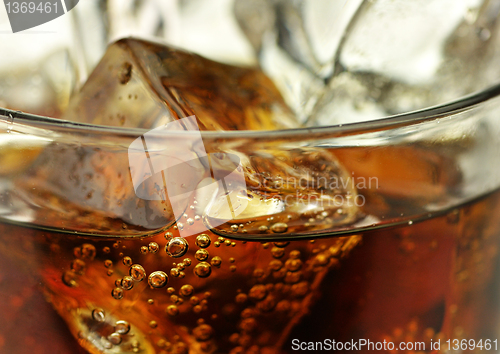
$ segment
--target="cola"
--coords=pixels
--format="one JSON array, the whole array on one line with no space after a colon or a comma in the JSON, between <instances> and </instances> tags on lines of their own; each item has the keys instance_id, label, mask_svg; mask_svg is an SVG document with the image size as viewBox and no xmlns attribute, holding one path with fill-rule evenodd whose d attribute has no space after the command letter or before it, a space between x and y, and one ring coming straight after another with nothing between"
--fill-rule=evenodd
<instances>
[{"instance_id":1,"label":"cola","mask_svg":"<svg viewBox=\"0 0 500 354\"><path fill-rule=\"evenodd\" d=\"M0 192L2 219L0 226L1 284L6 300L0 307L6 319L0 326L0 349L5 352L26 353L290 353L300 350L325 350L335 339L337 352L349 351L344 344L356 343L358 353L375 350L360 343L392 343L398 352L414 352L416 342L421 353L436 350L431 344L440 343L441 352L479 352L487 339L491 346L499 329L499 191L493 191L473 199L459 199L459 188L467 182L460 154L478 142L448 135L430 148L426 143L351 146L287 139L262 140L251 132L237 140L199 133L209 130L268 130L299 126L270 80L258 69L229 66L156 43L127 38L112 45L84 87L74 98L63 118L95 126L73 126L74 140L60 132L53 140L32 138L5 151L0 177L11 178ZM168 182L143 184L154 172L147 161L140 165L130 163L130 149L134 141L155 142L146 150L150 163L156 150L160 157L179 147L192 146L186 153L190 167L172 182L196 186L186 189L187 197L175 204ZM181 130L147 134L191 116L199 129L189 129L187 122ZM246 182L232 190L237 174L217 177L227 162ZM198 192L208 181L219 186L206 195ZM199 141L190 143L194 135L202 136L204 155ZM143 177L138 185L133 181L136 174ZM394 352L389 345L379 351ZM231 153L239 158L232 166Z\"/></svg>"}]
</instances>

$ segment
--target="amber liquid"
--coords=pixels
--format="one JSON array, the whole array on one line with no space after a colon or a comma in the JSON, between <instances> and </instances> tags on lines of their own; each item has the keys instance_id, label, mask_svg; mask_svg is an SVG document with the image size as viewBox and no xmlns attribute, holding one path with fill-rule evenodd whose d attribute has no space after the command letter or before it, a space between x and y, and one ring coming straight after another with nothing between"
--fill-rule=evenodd
<instances>
[{"instance_id":1,"label":"amber liquid","mask_svg":"<svg viewBox=\"0 0 500 354\"><path fill-rule=\"evenodd\" d=\"M0 324L0 351L7 353L73 353L77 352L106 353L292 353L292 339L303 341L322 341L327 338L344 341L361 338L377 341L446 341L452 339L496 340L499 332L500 267L498 253L500 238L500 191L425 221L348 236L276 243L234 241L206 232L211 242L194 236L186 238L189 249L183 254L182 245L169 248L178 258L167 254L165 234L133 239L91 238L0 224L1 270L0 277L3 300L0 305L4 320ZM137 264L144 268L145 278L140 282L130 269ZM161 277L147 280L154 271L164 272L169 278L163 285ZM135 276L131 289L126 281L130 275ZM50 307L54 308L66 323L66 327ZM78 340L73 342L70 333ZM481 352L477 349L464 352Z\"/></svg>"}]
</instances>

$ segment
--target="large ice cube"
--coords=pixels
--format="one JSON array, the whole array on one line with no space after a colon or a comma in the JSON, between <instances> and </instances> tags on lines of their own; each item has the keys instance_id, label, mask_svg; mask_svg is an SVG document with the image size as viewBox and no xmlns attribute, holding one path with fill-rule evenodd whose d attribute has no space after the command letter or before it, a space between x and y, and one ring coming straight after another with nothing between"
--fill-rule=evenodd
<instances>
[{"instance_id":1,"label":"large ice cube","mask_svg":"<svg viewBox=\"0 0 500 354\"><path fill-rule=\"evenodd\" d=\"M282 99L272 82L258 69L237 67L218 63L190 53L159 44L135 39L123 39L110 46L107 52L77 96L72 100L63 118L73 121L112 126L137 127L151 129L176 119L196 115L201 130L261 130L298 127L293 115Z\"/></svg>"}]
</instances>

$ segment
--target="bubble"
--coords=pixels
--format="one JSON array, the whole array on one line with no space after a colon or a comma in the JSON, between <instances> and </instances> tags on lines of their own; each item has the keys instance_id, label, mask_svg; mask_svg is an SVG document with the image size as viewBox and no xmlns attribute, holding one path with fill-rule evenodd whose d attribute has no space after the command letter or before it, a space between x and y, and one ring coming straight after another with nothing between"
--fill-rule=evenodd
<instances>
[{"instance_id":1,"label":"bubble","mask_svg":"<svg viewBox=\"0 0 500 354\"><path fill-rule=\"evenodd\" d=\"M219 241L215 241L214 243L214 247L218 248L220 246L220 242Z\"/></svg>"},{"instance_id":2,"label":"bubble","mask_svg":"<svg viewBox=\"0 0 500 354\"><path fill-rule=\"evenodd\" d=\"M220 266L222 262L222 261L221 257L217 256L213 256L211 260L211 264L216 267L220 267Z\"/></svg>"},{"instance_id":3,"label":"bubble","mask_svg":"<svg viewBox=\"0 0 500 354\"><path fill-rule=\"evenodd\" d=\"M213 328L210 325L206 324L202 324L193 329L193 335L195 339L199 342L202 342L207 341L212 338L214 332Z\"/></svg>"},{"instance_id":4,"label":"bubble","mask_svg":"<svg viewBox=\"0 0 500 354\"><path fill-rule=\"evenodd\" d=\"M199 304L199 300L200 301L198 297L196 296L192 296L189 301L191 301L189 302L193 305L195 305Z\"/></svg>"},{"instance_id":5,"label":"bubble","mask_svg":"<svg viewBox=\"0 0 500 354\"><path fill-rule=\"evenodd\" d=\"M113 275L114 271L110 269L108 269L106 274L109 276Z\"/></svg>"},{"instance_id":6,"label":"bubble","mask_svg":"<svg viewBox=\"0 0 500 354\"><path fill-rule=\"evenodd\" d=\"M172 268L170 271L170 275L174 277L178 277L180 273L179 269L177 268Z\"/></svg>"},{"instance_id":7,"label":"bubble","mask_svg":"<svg viewBox=\"0 0 500 354\"><path fill-rule=\"evenodd\" d=\"M179 292L181 296L187 297L191 296L193 294L194 290L193 286L189 284L186 284L181 287Z\"/></svg>"},{"instance_id":8,"label":"bubble","mask_svg":"<svg viewBox=\"0 0 500 354\"><path fill-rule=\"evenodd\" d=\"M295 272L301 269L302 265L302 261L299 259L291 258L293 259L289 259L285 262L285 266L289 271L294 272Z\"/></svg>"},{"instance_id":9,"label":"bubble","mask_svg":"<svg viewBox=\"0 0 500 354\"><path fill-rule=\"evenodd\" d=\"M179 263L178 265L177 263L177 268L181 271L185 269L185 267L184 263Z\"/></svg>"},{"instance_id":10,"label":"bubble","mask_svg":"<svg viewBox=\"0 0 500 354\"><path fill-rule=\"evenodd\" d=\"M88 258L86 259L92 260L95 258L96 254L96 250L94 245L90 244L83 244L81 248L81 253L83 258Z\"/></svg>"},{"instance_id":11,"label":"bubble","mask_svg":"<svg viewBox=\"0 0 500 354\"><path fill-rule=\"evenodd\" d=\"M274 242L274 245L277 247L281 248L285 248L289 243L290 242Z\"/></svg>"},{"instance_id":12,"label":"bubble","mask_svg":"<svg viewBox=\"0 0 500 354\"><path fill-rule=\"evenodd\" d=\"M236 303L242 304L246 302L248 297L247 296L246 294L242 293L241 293L237 295L235 299Z\"/></svg>"},{"instance_id":13,"label":"bubble","mask_svg":"<svg viewBox=\"0 0 500 354\"><path fill-rule=\"evenodd\" d=\"M231 225L231 229L233 232L237 232L239 228L238 225L233 225L235 224Z\"/></svg>"},{"instance_id":14,"label":"bubble","mask_svg":"<svg viewBox=\"0 0 500 354\"><path fill-rule=\"evenodd\" d=\"M246 318L241 321L239 326L243 332L249 333L253 331L254 331L257 326L257 323L255 319L251 317L252 318Z\"/></svg>"},{"instance_id":15,"label":"bubble","mask_svg":"<svg viewBox=\"0 0 500 354\"><path fill-rule=\"evenodd\" d=\"M194 274L201 278L204 278L210 276L211 272L211 266L209 263L205 262L199 262L194 268Z\"/></svg>"},{"instance_id":16,"label":"bubble","mask_svg":"<svg viewBox=\"0 0 500 354\"><path fill-rule=\"evenodd\" d=\"M146 254L148 251L148 247L146 246L142 246L140 247L140 251L142 254Z\"/></svg>"},{"instance_id":17,"label":"bubble","mask_svg":"<svg viewBox=\"0 0 500 354\"><path fill-rule=\"evenodd\" d=\"M130 267L129 272L130 276L132 277L134 281L141 281L146 277L146 273L143 267L139 264L135 264Z\"/></svg>"},{"instance_id":18,"label":"bubble","mask_svg":"<svg viewBox=\"0 0 500 354\"><path fill-rule=\"evenodd\" d=\"M73 250L73 255L77 258L81 258L82 256L82 251L81 247L75 247Z\"/></svg>"},{"instance_id":19,"label":"bubble","mask_svg":"<svg viewBox=\"0 0 500 354\"><path fill-rule=\"evenodd\" d=\"M271 231L275 233L283 233L287 231L288 229L288 225L285 223L276 223L271 226Z\"/></svg>"},{"instance_id":20,"label":"bubble","mask_svg":"<svg viewBox=\"0 0 500 354\"><path fill-rule=\"evenodd\" d=\"M166 311L168 315L173 316L174 316L178 315L179 311L177 306L173 305L169 305L171 306L168 306Z\"/></svg>"},{"instance_id":21,"label":"bubble","mask_svg":"<svg viewBox=\"0 0 500 354\"><path fill-rule=\"evenodd\" d=\"M154 299L149 299L147 300L148 304L152 305L153 303L154 305Z\"/></svg>"},{"instance_id":22,"label":"bubble","mask_svg":"<svg viewBox=\"0 0 500 354\"><path fill-rule=\"evenodd\" d=\"M104 266L107 268L111 268L113 266L113 262L110 260L108 259L104 261Z\"/></svg>"},{"instance_id":23,"label":"bubble","mask_svg":"<svg viewBox=\"0 0 500 354\"><path fill-rule=\"evenodd\" d=\"M307 281L302 281L302 282L295 284L294 283L291 287L291 291L294 296L298 297L302 297L306 295L309 291L309 285Z\"/></svg>"},{"instance_id":24,"label":"bubble","mask_svg":"<svg viewBox=\"0 0 500 354\"><path fill-rule=\"evenodd\" d=\"M160 248L161 247L157 244L159 243L154 242L150 242L148 246L148 249L150 253L154 253L153 254L158 252Z\"/></svg>"},{"instance_id":25,"label":"bubble","mask_svg":"<svg viewBox=\"0 0 500 354\"><path fill-rule=\"evenodd\" d=\"M129 290L133 288L134 284L134 279L130 276L124 276L120 283L120 286L125 290Z\"/></svg>"},{"instance_id":26,"label":"bubble","mask_svg":"<svg viewBox=\"0 0 500 354\"><path fill-rule=\"evenodd\" d=\"M189 266L193 263L192 262L190 258L186 258L183 260L183 263L185 266Z\"/></svg>"},{"instance_id":27,"label":"bubble","mask_svg":"<svg viewBox=\"0 0 500 354\"><path fill-rule=\"evenodd\" d=\"M292 250L289 255L290 258L295 259L300 257L300 251L298 250Z\"/></svg>"},{"instance_id":28,"label":"bubble","mask_svg":"<svg viewBox=\"0 0 500 354\"><path fill-rule=\"evenodd\" d=\"M231 246L231 242L232 244L231 240L225 240L224 243L226 246Z\"/></svg>"},{"instance_id":29,"label":"bubble","mask_svg":"<svg viewBox=\"0 0 500 354\"><path fill-rule=\"evenodd\" d=\"M94 308L92 312L92 317L95 321L100 322L104 322L105 320L105 313L103 309L99 308Z\"/></svg>"},{"instance_id":30,"label":"bubble","mask_svg":"<svg viewBox=\"0 0 500 354\"><path fill-rule=\"evenodd\" d=\"M206 234L201 234L196 237L195 245L201 248L206 248L210 245L211 241L210 237Z\"/></svg>"},{"instance_id":31,"label":"bubble","mask_svg":"<svg viewBox=\"0 0 500 354\"><path fill-rule=\"evenodd\" d=\"M235 272L237 269L238 268L234 265L231 265L229 268L229 269L231 272Z\"/></svg>"},{"instance_id":32,"label":"bubble","mask_svg":"<svg viewBox=\"0 0 500 354\"><path fill-rule=\"evenodd\" d=\"M84 273L86 265L86 263L80 259L76 259L72 261L71 265L71 269L77 274L81 275Z\"/></svg>"},{"instance_id":33,"label":"bubble","mask_svg":"<svg viewBox=\"0 0 500 354\"><path fill-rule=\"evenodd\" d=\"M267 290L265 286L261 284L256 284L258 285L254 285L250 290L248 295L252 300L257 301L261 300L265 298L267 294Z\"/></svg>"},{"instance_id":34,"label":"bubble","mask_svg":"<svg viewBox=\"0 0 500 354\"><path fill-rule=\"evenodd\" d=\"M123 263L125 266L129 266L129 268L132 264L132 261L131 257L127 256L126 255L123 259Z\"/></svg>"},{"instance_id":35,"label":"bubble","mask_svg":"<svg viewBox=\"0 0 500 354\"><path fill-rule=\"evenodd\" d=\"M127 321L121 320L115 323L114 331L117 333L122 334L127 334L130 330L131 326L130 325Z\"/></svg>"},{"instance_id":36,"label":"bubble","mask_svg":"<svg viewBox=\"0 0 500 354\"><path fill-rule=\"evenodd\" d=\"M302 274L300 271L293 272L288 271L286 273L284 281L287 283L292 284L296 283L301 280Z\"/></svg>"},{"instance_id":37,"label":"bubble","mask_svg":"<svg viewBox=\"0 0 500 354\"><path fill-rule=\"evenodd\" d=\"M280 270L282 268L283 264L280 260L276 259L270 261L269 266L272 269L270 270L276 271Z\"/></svg>"},{"instance_id":38,"label":"bubble","mask_svg":"<svg viewBox=\"0 0 500 354\"><path fill-rule=\"evenodd\" d=\"M192 218L188 218L186 221L188 225L193 225L194 224L194 220Z\"/></svg>"},{"instance_id":39,"label":"bubble","mask_svg":"<svg viewBox=\"0 0 500 354\"><path fill-rule=\"evenodd\" d=\"M258 231L262 233L264 233L268 231L268 227L266 225L262 225L258 227Z\"/></svg>"},{"instance_id":40,"label":"bubble","mask_svg":"<svg viewBox=\"0 0 500 354\"><path fill-rule=\"evenodd\" d=\"M108 341L114 345L119 345L122 341L122 339L119 333L111 333L107 338Z\"/></svg>"},{"instance_id":41,"label":"bubble","mask_svg":"<svg viewBox=\"0 0 500 354\"><path fill-rule=\"evenodd\" d=\"M168 241L173 237L173 234L171 232L167 232L164 234L164 238Z\"/></svg>"},{"instance_id":42,"label":"bubble","mask_svg":"<svg viewBox=\"0 0 500 354\"><path fill-rule=\"evenodd\" d=\"M205 261L209 256L209 254L207 250L203 249L198 249L195 254L195 258L199 261Z\"/></svg>"},{"instance_id":43,"label":"bubble","mask_svg":"<svg viewBox=\"0 0 500 354\"><path fill-rule=\"evenodd\" d=\"M148 282L151 287L156 288L160 288L164 287L167 283L168 281L168 277L166 273L162 271L155 271L149 275Z\"/></svg>"},{"instance_id":44,"label":"bubble","mask_svg":"<svg viewBox=\"0 0 500 354\"><path fill-rule=\"evenodd\" d=\"M103 252L106 253L110 253L110 251L111 251L109 247L105 246L107 247L103 247Z\"/></svg>"},{"instance_id":45,"label":"bubble","mask_svg":"<svg viewBox=\"0 0 500 354\"><path fill-rule=\"evenodd\" d=\"M156 321L153 320L149 322L149 326L152 328L157 328L158 325Z\"/></svg>"},{"instance_id":46,"label":"bubble","mask_svg":"<svg viewBox=\"0 0 500 354\"><path fill-rule=\"evenodd\" d=\"M111 293L113 298L118 299L116 300L122 299L124 294L123 289L116 287L118 288L114 288Z\"/></svg>"},{"instance_id":47,"label":"bubble","mask_svg":"<svg viewBox=\"0 0 500 354\"><path fill-rule=\"evenodd\" d=\"M271 253L274 258L280 258L284 256L285 250L282 248L277 247L273 247L271 250Z\"/></svg>"},{"instance_id":48,"label":"bubble","mask_svg":"<svg viewBox=\"0 0 500 354\"><path fill-rule=\"evenodd\" d=\"M74 287L78 286L78 284L76 280L77 276L75 272L72 270L67 270L69 271L65 271L62 276L62 280L65 285L69 287Z\"/></svg>"},{"instance_id":49,"label":"bubble","mask_svg":"<svg viewBox=\"0 0 500 354\"><path fill-rule=\"evenodd\" d=\"M167 244L165 249L168 255L175 258L183 256L188 250L188 245L187 241L183 238L179 237L175 237L175 238L170 239Z\"/></svg>"}]
</instances>

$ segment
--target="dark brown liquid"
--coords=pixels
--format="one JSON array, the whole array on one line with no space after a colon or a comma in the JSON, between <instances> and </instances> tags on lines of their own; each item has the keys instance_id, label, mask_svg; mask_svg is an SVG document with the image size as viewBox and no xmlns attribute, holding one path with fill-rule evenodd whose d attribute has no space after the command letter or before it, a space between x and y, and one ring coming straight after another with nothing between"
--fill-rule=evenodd
<instances>
[{"instance_id":1,"label":"dark brown liquid","mask_svg":"<svg viewBox=\"0 0 500 354\"><path fill-rule=\"evenodd\" d=\"M292 339L303 341L321 341L328 338L344 341L361 338L377 341L421 341L457 339L496 339L499 327L499 278L498 250L500 238L500 192L495 193L454 210L447 214L409 225L369 232L362 235L276 243L231 241L206 232L211 241L208 247L194 236L186 238L189 248L181 257L172 257L164 250L168 242L162 234L142 239L121 239L85 238L69 234L41 231L4 224L0 225L1 274L3 299L0 347L2 352L29 353L76 353L80 345L90 352L137 353L246 353L292 353ZM67 330L41 301L42 293L66 322L80 344L73 342ZM183 253L183 244L170 243L169 251L174 256ZM127 276L141 277L141 269L130 265L140 264L147 274L142 281L131 281ZM165 285L161 273L149 277L154 271L162 271L169 277ZM128 321L131 330L126 329L118 321Z\"/></svg>"}]
</instances>

